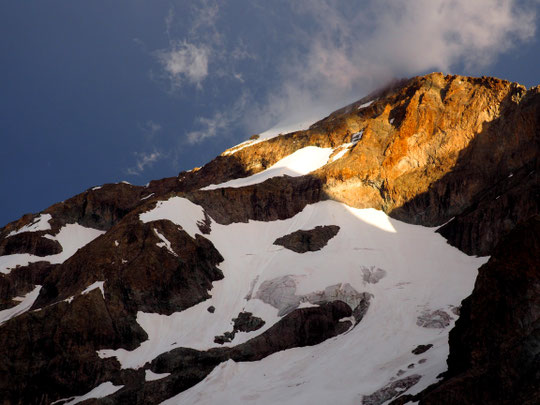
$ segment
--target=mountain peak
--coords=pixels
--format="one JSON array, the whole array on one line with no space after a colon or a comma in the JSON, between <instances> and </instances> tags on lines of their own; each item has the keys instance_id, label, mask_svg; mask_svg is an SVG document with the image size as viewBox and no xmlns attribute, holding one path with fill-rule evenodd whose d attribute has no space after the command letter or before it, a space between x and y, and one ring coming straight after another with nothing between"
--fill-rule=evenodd
<instances>
[{"instance_id":1,"label":"mountain peak","mask_svg":"<svg viewBox=\"0 0 540 405\"><path fill-rule=\"evenodd\" d=\"M202 167L141 186L119 183L95 187L35 214L28 214L0 229L0 371L0 390L7 403L48 403L90 400L105 403L214 403L233 396L241 402L282 403L313 402L312 392L320 403L338 397L344 403L380 403L395 399L429 399L429 391L414 398L444 371L450 350L448 379L471 366L477 371L485 364L470 364L462 342L490 340L490 328L477 328L482 316L471 304L484 309L501 298L487 287L496 282L484 268L473 292L476 271L493 253L496 257L486 265L500 280L506 253L531 227L521 225L539 213L537 174L540 125L540 90L490 77L475 78L433 73L423 76L397 80L301 130L274 136L256 136L227 150ZM535 315L530 310L495 319L502 329ZM463 316L448 347L448 335L459 315L460 302L472 292ZM534 296L534 287L522 288L524 279L536 278L533 270L514 277L527 295ZM449 398L453 382L439 385L432 398ZM496 369L498 359L473 346L491 370ZM483 399L481 392L462 390L459 398ZM528 337L529 329L512 335L497 335L501 340ZM532 263L526 251L519 251L520 263ZM502 381L509 386L515 383L510 372ZM504 353L526 353L518 347ZM508 262L514 273L520 267ZM328 377L329 366L337 378Z\"/></svg>"}]
</instances>

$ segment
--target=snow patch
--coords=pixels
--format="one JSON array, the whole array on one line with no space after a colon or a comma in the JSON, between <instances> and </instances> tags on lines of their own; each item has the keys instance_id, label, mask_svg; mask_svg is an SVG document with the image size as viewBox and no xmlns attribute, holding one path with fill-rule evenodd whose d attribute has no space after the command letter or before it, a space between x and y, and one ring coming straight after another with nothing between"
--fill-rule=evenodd
<instances>
[{"instance_id":1,"label":"snow patch","mask_svg":"<svg viewBox=\"0 0 540 405\"><path fill-rule=\"evenodd\" d=\"M47 239L55 240L59 242L62 247L62 252L52 255L41 257L26 253L0 256L0 273L9 274L12 269L18 266L27 266L28 264L40 261L46 261L52 264L57 264L62 263L74 254L81 248L105 232L100 230L84 227L78 224L67 224L61 228L57 235L47 235Z\"/></svg>"},{"instance_id":2,"label":"snow patch","mask_svg":"<svg viewBox=\"0 0 540 405\"><path fill-rule=\"evenodd\" d=\"M226 156L235 154L237 152L247 147L261 142L266 140L268 139L261 139L260 137L256 139L250 139L239 144L223 152L222 155Z\"/></svg>"},{"instance_id":3,"label":"snow patch","mask_svg":"<svg viewBox=\"0 0 540 405\"><path fill-rule=\"evenodd\" d=\"M28 232L34 232L39 231L50 230L52 226L48 223L53 217L49 214L42 214L36 218L30 223L15 231L10 232L6 237L10 237L21 233Z\"/></svg>"},{"instance_id":4,"label":"snow patch","mask_svg":"<svg viewBox=\"0 0 540 405\"><path fill-rule=\"evenodd\" d=\"M157 246L161 248L161 247L165 247L170 253L177 257L179 256L177 254L172 249L170 241L163 235L157 231L157 229L153 229L155 233L162 241L163 242L157 243L156 244Z\"/></svg>"},{"instance_id":5,"label":"snow patch","mask_svg":"<svg viewBox=\"0 0 540 405\"><path fill-rule=\"evenodd\" d=\"M80 396L72 397L55 401L50 405L74 405L78 403L82 402L88 399L97 399L106 397L113 394L122 388L124 385L115 386L112 382L104 382L90 391L84 395Z\"/></svg>"},{"instance_id":6,"label":"snow patch","mask_svg":"<svg viewBox=\"0 0 540 405\"><path fill-rule=\"evenodd\" d=\"M96 281L81 292L82 295L86 294L95 289L98 288L100 289L103 297L105 300L104 289L104 281Z\"/></svg>"},{"instance_id":7,"label":"snow patch","mask_svg":"<svg viewBox=\"0 0 540 405\"><path fill-rule=\"evenodd\" d=\"M363 104L358 107L359 110L363 108L365 108L373 104L374 101L376 101L376 100L372 100Z\"/></svg>"},{"instance_id":8,"label":"snow patch","mask_svg":"<svg viewBox=\"0 0 540 405\"><path fill-rule=\"evenodd\" d=\"M301 302L297 308L299 309L306 308L319 307L319 305L317 304L313 304L307 301L303 302Z\"/></svg>"},{"instance_id":9,"label":"snow patch","mask_svg":"<svg viewBox=\"0 0 540 405\"><path fill-rule=\"evenodd\" d=\"M95 187L94 187L90 190L96 191L94 190L98 190L102 188L102 186L97 186Z\"/></svg>"},{"instance_id":10,"label":"snow patch","mask_svg":"<svg viewBox=\"0 0 540 405\"><path fill-rule=\"evenodd\" d=\"M221 188L230 187L237 188L260 183L270 178L287 175L295 177L307 174L318 169L326 164L333 150L332 148L321 148L313 146L309 146L298 150L290 155L282 159L268 169L248 177L231 180L217 185L210 185L200 190L211 190Z\"/></svg>"},{"instance_id":11,"label":"snow patch","mask_svg":"<svg viewBox=\"0 0 540 405\"><path fill-rule=\"evenodd\" d=\"M140 199L141 201L144 200L145 200L153 196L155 194L153 193L150 194Z\"/></svg>"},{"instance_id":12,"label":"snow patch","mask_svg":"<svg viewBox=\"0 0 540 405\"><path fill-rule=\"evenodd\" d=\"M184 198L178 197L173 197L168 200L158 202L155 208L147 212L140 214L139 218L144 223L166 219L178 225L193 238L195 238L195 234L201 234L196 222L203 222L205 218L203 208Z\"/></svg>"},{"instance_id":13,"label":"snow patch","mask_svg":"<svg viewBox=\"0 0 540 405\"><path fill-rule=\"evenodd\" d=\"M355 144L351 142L352 143L350 143L343 144L334 150L339 150L339 152L334 155L331 159L329 163L333 162L343 157L350 149L350 148Z\"/></svg>"},{"instance_id":14,"label":"snow patch","mask_svg":"<svg viewBox=\"0 0 540 405\"><path fill-rule=\"evenodd\" d=\"M37 285L33 290L24 296L19 304L13 307L0 311L0 325L9 320L23 313L28 311L34 303L38 296L41 286Z\"/></svg>"},{"instance_id":15,"label":"snow patch","mask_svg":"<svg viewBox=\"0 0 540 405\"><path fill-rule=\"evenodd\" d=\"M166 377L170 375L172 373L163 373L159 374L147 369L146 371L145 369L145 381L153 381L161 379Z\"/></svg>"}]
</instances>

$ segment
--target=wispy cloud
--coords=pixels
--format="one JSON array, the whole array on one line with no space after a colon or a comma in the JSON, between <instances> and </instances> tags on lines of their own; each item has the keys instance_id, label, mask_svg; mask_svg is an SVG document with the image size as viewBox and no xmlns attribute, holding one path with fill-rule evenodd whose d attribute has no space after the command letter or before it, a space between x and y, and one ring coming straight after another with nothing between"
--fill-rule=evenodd
<instances>
[{"instance_id":1,"label":"wispy cloud","mask_svg":"<svg viewBox=\"0 0 540 405\"><path fill-rule=\"evenodd\" d=\"M183 41L172 41L170 47L171 48L159 50L155 52L156 56L164 71L168 76L173 87L179 87L186 81L187 81L200 87L202 82L208 76L208 66L211 50L204 45L197 45Z\"/></svg>"},{"instance_id":2,"label":"wispy cloud","mask_svg":"<svg viewBox=\"0 0 540 405\"><path fill-rule=\"evenodd\" d=\"M198 129L187 133L186 137L188 144L195 144L200 143L207 139L215 137L219 135L228 135L228 131L233 123L237 123L245 112L247 103L249 98L248 93L244 92L233 104L231 107L216 112L210 117L198 117L195 124L200 128Z\"/></svg>"},{"instance_id":3,"label":"wispy cloud","mask_svg":"<svg viewBox=\"0 0 540 405\"><path fill-rule=\"evenodd\" d=\"M332 110L394 77L410 76L429 70L451 71L462 64L468 72L480 69L490 64L500 55L518 43L532 38L535 31L535 16L533 11L513 0L420 0L399 2L388 0L369 1L361 7L352 7L346 1L316 0L295 2L293 9L298 15L309 18L312 23L311 27L295 27L299 41L280 65L282 84L267 96L267 101L255 107L264 118L261 123L302 120L310 113L315 120L318 114Z\"/></svg>"},{"instance_id":4,"label":"wispy cloud","mask_svg":"<svg viewBox=\"0 0 540 405\"><path fill-rule=\"evenodd\" d=\"M221 40L221 36L215 25L219 10L217 2L206 0L195 6L191 6L190 18L191 22L188 31L179 39L174 39L174 32L176 15L174 6L170 7L168 12L164 19L166 33L169 43L167 48L155 50L154 55L159 64L164 75L170 83L172 90L177 90L187 83L202 89L202 84L209 74L210 63L212 58L219 58L219 51Z\"/></svg>"},{"instance_id":5,"label":"wispy cloud","mask_svg":"<svg viewBox=\"0 0 540 405\"><path fill-rule=\"evenodd\" d=\"M124 169L125 174L136 176L142 174L147 168L151 167L156 162L166 157L166 156L157 149L153 147L151 152L134 152L135 160L135 164L131 167ZM152 120L145 121L147 122L137 124L146 144L155 144L157 134L162 131L162 125Z\"/></svg>"},{"instance_id":6,"label":"wispy cloud","mask_svg":"<svg viewBox=\"0 0 540 405\"><path fill-rule=\"evenodd\" d=\"M138 124L138 126L142 133L148 141L149 140L153 140L157 133L158 134L162 129L162 125L151 120L149 120L142 124Z\"/></svg>"},{"instance_id":7,"label":"wispy cloud","mask_svg":"<svg viewBox=\"0 0 540 405\"><path fill-rule=\"evenodd\" d=\"M173 8L164 19L169 42L168 47L154 53L164 73L175 90L187 84L196 85L206 102L227 87L226 94L241 94L235 102L212 111L211 101L204 106L208 114L197 117L181 142L193 145L233 132L245 135L263 131L275 125L282 127L297 122L313 122L349 102L359 99L369 91L395 77L405 77L436 70L451 73L477 74L510 49L534 37L535 29L535 13L539 0L402 0L365 0L362 5L346 0L301 0L277 5L254 1L253 8L245 8L261 39L249 38L250 30L231 30L224 18L231 14L227 3L206 0L195 6L188 6L190 19L174 26L181 14L176 15ZM213 77L230 79L204 86ZM174 40L174 27L184 30Z\"/></svg>"},{"instance_id":8,"label":"wispy cloud","mask_svg":"<svg viewBox=\"0 0 540 405\"><path fill-rule=\"evenodd\" d=\"M125 169L126 174L131 175L140 175L147 168L152 166L156 161L160 160L164 156L159 152L155 151L150 153L140 152L135 152L136 162L135 166Z\"/></svg>"}]
</instances>

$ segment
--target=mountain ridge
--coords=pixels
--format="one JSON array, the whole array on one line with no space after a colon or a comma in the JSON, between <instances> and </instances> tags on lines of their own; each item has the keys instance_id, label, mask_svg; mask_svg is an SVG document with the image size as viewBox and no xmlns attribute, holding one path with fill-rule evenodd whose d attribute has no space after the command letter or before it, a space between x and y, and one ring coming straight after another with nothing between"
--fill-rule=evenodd
<instances>
[{"instance_id":1,"label":"mountain ridge","mask_svg":"<svg viewBox=\"0 0 540 405\"><path fill-rule=\"evenodd\" d=\"M99 382L113 381L126 387L102 402L161 402L205 378L217 364L231 358L241 362L281 350L318 343L351 329L339 320L353 315L357 305L341 306L346 296L342 291L325 293L317 308L296 308L252 341L239 344L245 349L220 348L193 352L178 348L180 356L165 353L152 362L152 372L167 373L166 363L178 373L154 383L141 383L141 370L119 370L115 358L97 356L100 349L133 350L150 337L138 322L138 312L153 312L170 315L202 304L213 295L213 283L228 277L219 267L228 261L210 239L217 230L239 223L288 221L318 204L334 201L354 209L379 209L392 218L412 224L433 227L452 245L470 255L489 255L518 225L539 214L538 151L540 131L540 86L527 90L521 85L494 78L471 78L435 73L397 82L323 118L308 129L265 139L253 139L226 151L201 168L150 183L145 187L120 183L97 186L37 214L28 214L0 229L0 309L6 311L17 306L15 299L40 288L28 311L7 319L0 329L4 382L0 387L9 403L47 403L87 392ZM219 186L231 180L246 178L270 169L279 161L309 147L330 150L328 161L306 174L271 177L262 182L234 188ZM47 264L47 259L63 248L58 235L70 224L76 224L81 235L91 229L105 233L89 243L75 246L79 250L63 262ZM197 219L193 224L165 217L143 222L143 216L176 199L182 199L178 211ZM49 214L48 229L17 233ZM300 337L299 325L307 325L306 313L318 320ZM38 350L38 363L30 365L38 341L46 344ZM48 322L56 337L47 342ZM297 288L297 284L284 280L282 288ZM190 364L183 372L175 362ZM361 310L370 312L368 299ZM101 287L84 292L97 282ZM281 343L275 336L287 337Z\"/></svg>"}]
</instances>

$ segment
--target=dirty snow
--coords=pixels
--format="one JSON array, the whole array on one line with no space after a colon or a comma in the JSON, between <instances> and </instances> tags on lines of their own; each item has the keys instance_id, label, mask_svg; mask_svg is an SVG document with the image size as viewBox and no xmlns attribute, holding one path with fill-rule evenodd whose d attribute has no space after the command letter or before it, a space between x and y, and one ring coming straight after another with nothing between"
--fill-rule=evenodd
<instances>
[{"instance_id":1,"label":"dirty snow","mask_svg":"<svg viewBox=\"0 0 540 405\"><path fill-rule=\"evenodd\" d=\"M122 385L116 386L111 382L104 382L90 391L84 395L59 400L51 403L51 405L74 405L78 403L82 402L88 399L97 399L106 397L113 394L119 390L124 386Z\"/></svg>"},{"instance_id":2,"label":"dirty snow","mask_svg":"<svg viewBox=\"0 0 540 405\"><path fill-rule=\"evenodd\" d=\"M37 285L34 289L23 297L19 304L13 307L0 311L0 325L12 318L13 318L29 310L34 303L38 296L41 286Z\"/></svg>"},{"instance_id":3,"label":"dirty snow","mask_svg":"<svg viewBox=\"0 0 540 405\"><path fill-rule=\"evenodd\" d=\"M46 238L58 241L62 247L62 251L58 254L41 257L26 253L0 256L0 273L7 274L14 268L18 266L25 266L31 263L42 261L46 261L53 264L62 263L74 254L78 250L105 232L100 230L84 227L78 224L67 224L61 228L58 234L54 235L45 235Z\"/></svg>"},{"instance_id":4,"label":"dirty snow","mask_svg":"<svg viewBox=\"0 0 540 405\"><path fill-rule=\"evenodd\" d=\"M30 223L15 231L10 232L7 237L13 236L21 233L28 232L32 232L50 230L52 226L48 223L53 217L49 214L42 214Z\"/></svg>"},{"instance_id":5,"label":"dirty snow","mask_svg":"<svg viewBox=\"0 0 540 405\"><path fill-rule=\"evenodd\" d=\"M86 294L95 289L98 288L100 289L103 297L105 300L104 289L104 281L96 281L81 292L82 295Z\"/></svg>"},{"instance_id":6,"label":"dirty snow","mask_svg":"<svg viewBox=\"0 0 540 405\"><path fill-rule=\"evenodd\" d=\"M451 246L432 228L406 224L373 209L355 209L336 201L326 201L307 206L291 219L269 222L252 221L227 225L214 224L208 238L225 258L219 266L225 277L213 283L209 299L183 311L167 315L137 312L137 321L148 334L148 339L133 351L108 349L97 352L102 358L116 356L123 368L139 368L161 354L178 347L206 350L215 346L214 337L230 329L231 320L244 310L266 321L265 325L257 331L237 333L233 341L223 346L234 346L262 333L280 319L277 309L255 298L255 293L266 280L288 276L294 281L295 295L302 296L342 283L348 283L357 291L372 294L371 304L363 320L349 332L312 347L297 348L280 352L256 362L237 363L230 361L219 366L202 382L165 402L169 404L212 404L225 403L292 404L305 403L334 404L339 397L339 404L359 404L363 395L368 395L385 385L400 372L405 377L414 374L422 375L421 380L406 392L415 393L436 381L439 374L445 370L448 351L448 333L456 319L450 310L472 291L478 268L487 258L470 257ZM300 229L308 230L320 225L339 225L341 231L320 251L299 254L273 245L275 239ZM449 312L451 323L443 329L418 326L417 319L422 313L436 311ZM410 352L419 344L433 344L433 348L420 357ZM179 210L169 210L174 223ZM195 206L191 210L202 216L202 208ZM189 216L182 220L195 223L195 219ZM214 314L207 311L209 306L215 306ZM329 379L328 370L336 377Z\"/></svg>"},{"instance_id":7,"label":"dirty snow","mask_svg":"<svg viewBox=\"0 0 540 405\"><path fill-rule=\"evenodd\" d=\"M333 151L333 148L321 148L313 146L309 146L298 150L290 155L282 159L268 169L248 177L231 180L224 183L206 186L201 190L211 190L221 188L230 187L237 188L260 183L270 178L287 175L294 177L307 174L325 165Z\"/></svg>"},{"instance_id":8,"label":"dirty snow","mask_svg":"<svg viewBox=\"0 0 540 405\"><path fill-rule=\"evenodd\" d=\"M364 130L362 130L352 135L351 143L355 144L361 140L363 136Z\"/></svg>"}]
</instances>

